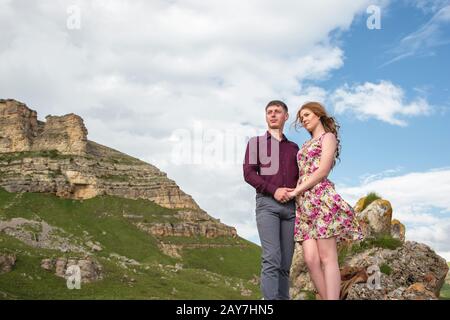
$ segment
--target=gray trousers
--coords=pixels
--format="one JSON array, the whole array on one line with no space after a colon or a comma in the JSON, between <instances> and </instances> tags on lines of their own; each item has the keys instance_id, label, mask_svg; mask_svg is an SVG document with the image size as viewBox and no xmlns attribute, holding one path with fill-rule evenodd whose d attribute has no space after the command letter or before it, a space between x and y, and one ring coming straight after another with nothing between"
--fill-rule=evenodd
<instances>
[{"instance_id":1,"label":"gray trousers","mask_svg":"<svg viewBox=\"0 0 450 320\"><path fill-rule=\"evenodd\" d=\"M289 275L294 249L295 200L283 204L278 202L271 196L257 193L256 198L256 219L258 231L262 248L261 267L261 290L265 300L289 300Z\"/></svg>"}]
</instances>

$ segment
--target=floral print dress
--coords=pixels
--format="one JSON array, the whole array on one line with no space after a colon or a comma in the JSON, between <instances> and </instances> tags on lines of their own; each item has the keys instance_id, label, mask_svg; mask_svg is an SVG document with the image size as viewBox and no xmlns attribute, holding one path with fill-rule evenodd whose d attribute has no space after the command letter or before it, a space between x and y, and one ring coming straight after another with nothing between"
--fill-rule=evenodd
<instances>
[{"instance_id":1,"label":"floral print dress","mask_svg":"<svg viewBox=\"0 0 450 320\"><path fill-rule=\"evenodd\" d=\"M308 190L297 196L296 201L296 209L295 230L294 237L295 241L301 242L310 239L322 239L335 237L338 242L344 240L358 240L362 239L362 234L361 229L357 221L352 207L346 202L341 197L335 190L334 184L326 178L324 179ZM302 145L297 155L297 160L299 168L299 184L307 179L313 172L319 168L324 133L318 138L309 140Z\"/></svg>"}]
</instances>

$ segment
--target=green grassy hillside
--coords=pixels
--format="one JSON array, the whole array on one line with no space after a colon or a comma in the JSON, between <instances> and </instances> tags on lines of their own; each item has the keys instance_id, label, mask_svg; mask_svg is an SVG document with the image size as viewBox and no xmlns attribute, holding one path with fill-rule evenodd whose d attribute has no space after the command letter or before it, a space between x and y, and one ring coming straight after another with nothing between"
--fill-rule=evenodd
<instances>
[{"instance_id":1,"label":"green grassy hillside","mask_svg":"<svg viewBox=\"0 0 450 320\"><path fill-rule=\"evenodd\" d=\"M440 299L450 300L450 277L448 274L447 277L446 281L441 289L440 294ZM450 269L450 262L447 263L449 267Z\"/></svg>"},{"instance_id":2,"label":"green grassy hillside","mask_svg":"<svg viewBox=\"0 0 450 320\"><path fill-rule=\"evenodd\" d=\"M260 248L242 238L181 238L173 237L163 240L168 243L189 244L203 244L213 243L220 246L208 248L186 248L182 250L182 258L174 258L162 253L158 247L158 239L138 229L134 224L138 222L177 222L176 210L166 209L146 200L135 200L106 196L102 196L83 201L64 199L49 194L27 193L19 194L9 193L0 188L0 221L4 222L19 217L34 221L44 221L52 227L58 227L59 236L69 240L71 244L82 247L89 241L98 242L103 250L96 252L91 252L92 256L103 268L103 279L92 283L83 283L80 290L68 290L65 279L41 268L41 259L62 257L75 258L84 258L83 253L63 252L55 248L41 248L29 245L15 237L0 231L0 253L12 253L16 255L17 261L12 271L0 275L0 299L260 299L259 286L252 280L260 272ZM118 255L135 260L140 264L124 266L114 257ZM31 231L38 236L40 230Z\"/></svg>"}]
</instances>

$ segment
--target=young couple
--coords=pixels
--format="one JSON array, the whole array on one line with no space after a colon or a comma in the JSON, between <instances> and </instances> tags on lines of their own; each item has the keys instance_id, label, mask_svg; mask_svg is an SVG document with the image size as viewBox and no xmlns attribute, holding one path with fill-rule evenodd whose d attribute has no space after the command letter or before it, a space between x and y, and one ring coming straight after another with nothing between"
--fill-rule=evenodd
<instances>
[{"instance_id":1,"label":"young couple","mask_svg":"<svg viewBox=\"0 0 450 320\"><path fill-rule=\"evenodd\" d=\"M265 135L251 138L247 146L243 169L245 181L256 189L256 219L262 250L261 288L265 300L289 299L289 276L295 241L301 243L305 260L312 280L321 298L332 300L339 299L340 291L340 275L337 251L337 242L343 239L361 240L361 230L355 218L352 207L337 194L331 181L327 177L339 156L340 144L338 133L339 126L320 103L309 102L301 106L297 113L293 125L305 128L312 137L299 148L294 142L288 140L283 133L284 126L289 117L288 108L282 101L275 100L268 103L265 109L268 128Z\"/></svg>"}]
</instances>

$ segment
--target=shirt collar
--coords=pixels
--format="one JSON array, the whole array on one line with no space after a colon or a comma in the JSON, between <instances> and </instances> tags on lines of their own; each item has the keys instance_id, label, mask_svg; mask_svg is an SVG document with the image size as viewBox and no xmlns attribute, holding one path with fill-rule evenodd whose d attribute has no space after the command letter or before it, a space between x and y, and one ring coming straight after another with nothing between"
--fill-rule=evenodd
<instances>
[{"instance_id":1,"label":"shirt collar","mask_svg":"<svg viewBox=\"0 0 450 320\"><path fill-rule=\"evenodd\" d=\"M268 130L266 132L266 138L268 139L272 137L272 136ZM282 134L282 138L281 141L288 141L288 140L284 134Z\"/></svg>"}]
</instances>

